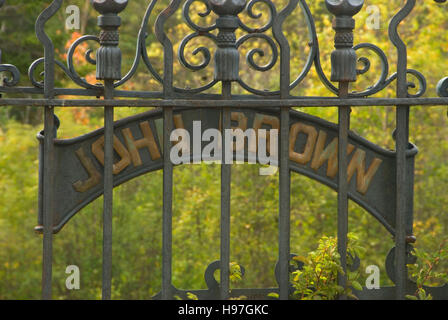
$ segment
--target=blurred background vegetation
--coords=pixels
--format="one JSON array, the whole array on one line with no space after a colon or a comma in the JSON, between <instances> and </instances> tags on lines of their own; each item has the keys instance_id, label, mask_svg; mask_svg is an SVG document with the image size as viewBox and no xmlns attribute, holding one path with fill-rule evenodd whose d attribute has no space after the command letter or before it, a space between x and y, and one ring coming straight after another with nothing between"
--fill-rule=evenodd
<instances>
[{"instance_id":1,"label":"blurred background vegetation","mask_svg":"<svg viewBox=\"0 0 448 320\"><path fill-rule=\"evenodd\" d=\"M39 299L41 294L41 236L32 232L37 220L38 143L35 135L42 127L42 108L16 108L0 108L0 299ZM162 172L156 172L140 177L114 190L113 299L149 299L161 289ZM219 259L220 176L219 165L192 165L174 168L174 286L186 289L206 288L203 276L208 263ZM232 173L232 198L231 259L244 266L247 272L238 287L275 287L274 267L277 259L278 219L278 176L259 176L257 165L234 165ZM411 112L410 139L421 150L416 158L415 187L415 232L418 248L431 252L436 250L448 233L448 132L446 107L414 107ZM102 199L98 199L76 215L54 239L54 297L58 299L97 299L101 297ZM448 10L432 1L419 1L414 11L399 29L408 46L409 67L421 71L429 81L426 96L435 96L435 84L447 74L448 47ZM292 174L291 237L292 252L302 255L317 248L319 238L324 235L335 236L337 225L337 197L335 192L300 175ZM22 73L21 85L29 85L26 74L30 63L44 54L34 34L34 22L39 13L49 4L49 0L9 0L0 11L0 30L2 62L17 65ZM64 1L63 7L47 25L47 30L55 44L58 59L64 61L68 46L82 34L97 34L96 15L88 0ZM371 42L382 48L389 58L391 72L395 72L396 53L387 36L388 22L404 3L400 0L366 0L365 7L357 17L355 43ZM358 233L360 245L366 248L366 256L361 265L361 272L369 265L376 264L381 268L381 285L391 285L385 273L384 261L387 253L394 245L391 235L370 215L354 203L350 203L350 231ZM388 107L354 108L352 115L352 130L386 149L394 149L392 134L395 127L394 108ZM59 138L72 138L103 126L102 109L80 108L56 109L61 122ZM123 51L123 74L129 69L133 60L137 35L148 0L132 0L124 13L120 45ZM302 10L298 8L285 24L284 30L292 45L292 76L298 75L305 62L308 51L308 33ZM255 57L261 65L270 60L267 44L254 40L247 43L242 50L241 78L259 89L278 89L278 66L265 74L249 69L243 54L255 47L266 49L266 57ZM334 33L331 27L331 18L322 1L308 1L316 23L324 71L330 75L329 56L333 48ZM156 6L148 28L147 52L153 64L161 74L163 67L162 48L155 38L152 26L158 13L168 4L168 0L161 0ZM176 86L194 88L212 78L213 66L194 74L175 61ZM140 66L136 76L122 88L129 90L161 90L160 86L144 67ZM293 92L297 95L331 96L319 80L313 68L307 79ZM192 31L183 23L180 11L170 19L168 32L177 49L180 40ZM81 272L81 290L70 291L65 288L66 265L79 265ZM354 88L360 90L375 82L379 75L379 60L365 52L372 62L371 71L361 77ZM79 6L81 14L81 30L67 30L64 25L68 15L64 9L71 4ZM88 45L80 47L75 57L77 71L95 84L94 67L86 63L82 56ZM337 108L296 108L333 122L337 120ZM370 4L380 8L380 28L372 31L368 24ZM203 38L187 46L187 58L198 63L202 57L190 54L199 43L207 44L213 54L214 44ZM144 111L136 108L121 108L116 110L116 119ZM57 85L67 87L75 86L58 70ZM377 97L394 97L394 83L380 93ZM261 23L251 20L243 13L243 19L253 26ZM279 9L284 6L286 0L275 0ZM261 3L255 9L266 13L266 7ZM448 264L443 262L439 267L446 272ZM204 10L199 2L194 10ZM368 277L362 273L361 280Z\"/></svg>"}]
</instances>

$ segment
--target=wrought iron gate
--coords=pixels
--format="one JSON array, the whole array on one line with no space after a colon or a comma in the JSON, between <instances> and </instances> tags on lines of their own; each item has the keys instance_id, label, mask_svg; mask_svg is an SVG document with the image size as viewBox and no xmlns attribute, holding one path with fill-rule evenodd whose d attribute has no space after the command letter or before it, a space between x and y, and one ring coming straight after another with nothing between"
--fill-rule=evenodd
<instances>
[{"instance_id":1,"label":"wrought iron gate","mask_svg":"<svg viewBox=\"0 0 448 320\"><path fill-rule=\"evenodd\" d=\"M154 33L163 46L164 69L162 76L152 66L146 51L146 31L157 0L149 1L138 36L135 60L131 69L125 76L121 75L121 53L119 46L120 13L127 7L128 0L91 0L93 7L99 12L98 25L101 29L100 36L86 35L76 40L68 51L67 65L55 60L54 45L45 31L46 24L61 8L63 0L54 0L40 15L36 22L36 34L44 48L44 56L31 64L28 74L33 87L19 87L19 70L14 65L0 64L0 71L10 73L0 89L4 94L40 94L43 98L0 98L0 106L43 106L45 110L45 127L39 138L41 142L39 206L39 226L35 229L43 233L43 299L52 298L52 236L83 206L104 193L103 227L103 299L111 299L112 237L112 199L114 186L151 170L163 169L163 244L162 291L156 298L171 299L174 294L185 294L172 286L172 222L173 166L168 151L172 146L169 136L175 127L174 117L196 110L207 110L205 121L221 121L222 130L232 128L233 115L241 115L253 121L257 113L277 117L279 121L279 248L276 272L278 288L229 290L231 165L221 163L221 243L220 260L210 265L206 273L209 290L193 291L202 299L228 299L230 294L261 298L271 291L278 291L280 299L288 299L291 288L289 280L291 256L290 247L290 172L302 173L338 190L338 247L343 268L347 269L348 200L353 199L375 216L395 238L395 247L386 258L386 268L396 287L356 291L360 299L401 299L416 285L408 279L406 265L415 238L412 233L413 157L417 151L409 141L409 113L412 106L448 105L448 78L441 80L438 86L439 97L425 98L426 80L420 72L408 68L406 47L398 33L398 27L414 8L417 0L408 0L389 24L389 38L396 48L398 57L397 72L390 75L387 57L380 48L370 43L354 44L355 16L363 6L364 0L322 0L334 16L335 48L331 56L332 73L329 80L321 67L318 40L313 17L305 0L290 0L280 11L272 0L171 0L155 20ZM173 60L173 44L164 31L167 20L179 10L192 31L181 43L178 55L181 63L192 72L206 68L212 60L210 52L206 47L197 48L194 54L201 53L204 59L199 65L192 65L184 56L185 46L194 38L207 37L216 44L214 80L197 89L179 88L174 85ZM396 151L387 152L350 132L350 108L369 106L396 106ZM88 137L68 143L56 139L58 122L54 112L54 107L84 106L104 108L104 128ZM247 62L255 70L263 72L280 63L280 90L264 91L253 88L240 78L239 47L248 40L256 38L267 42L272 52L271 62L261 67L254 61L255 49L248 53ZM291 78L290 45L282 29L283 23L299 5L303 12L310 35L310 50L304 68L296 79ZM333 153L333 174L325 175L321 163L312 171L290 138L300 131L313 137L315 145L318 129L337 138ZM126 135L125 128L140 125L154 152L141 169L132 168L131 161L124 165L122 175L115 167L114 149L124 138L115 138L115 134ZM86 61L96 65L96 77L104 84L91 85L75 71L73 55L77 47L86 41L98 41L100 46L94 59L88 51ZM357 49L369 49L380 58L382 66L379 80L363 92L351 92L348 85L370 69L369 59L357 57ZM301 84L313 66L325 86L334 94L334 98L292 96L291 91ZM161 92L119 90L121 86L133 77L141 61L163 88ZM339 107L339 122L336 126L291 110L298 107ZM158 111L114 124L114 107L159 107ZM254 29L243 23L239 16L244 10L254 19L260 17L252 10L257 3L263 3L268 10L269 19L263 27ZM208 10L198 15L205 17L215 13L217 17L211 26L197 25L190 16L190 6L196 1L202 2ZM360 151L352 153L365 165L367 151L373 175L363 177L357 168L350 168L348 149ZM55 70L58 66L80 89L55 88ZM396 82L396 98L376 98L370 97ZM95 144L103 172L86 155L83 148ZM435 298L448 298L448 286L428 289ZM409 94L408 74L414 76L419 82L418 94ZM89 180L77 182L75 172L86 170L89 174ZM45 67L44 81L38 81L35 72L41 64ZM222 93L218 95L205 93L208 89L222 84ZM64 165L73 175L68 178L59 174L58 169ZM238 85L248 93L243 95L232 94L232 88ZM57 99L64 95L89 97L85 99ZM214 281L213 273L219 268L221 283ZM162 152L158 151L153 132L157 132ZM238 28L246 34L237 40L235 33ZM127 149L128 159L141 157ZM346 283L346 278L341 274L339 281L343 287ZM356 170L358 182L349 182ZM362 71L356 67L359 61L365 65ZM79 204L70 207L71 200ZM266 35L269 29L274 37ZM227 147L223 138L222 149Z\"/></svg>"}]
</instances>

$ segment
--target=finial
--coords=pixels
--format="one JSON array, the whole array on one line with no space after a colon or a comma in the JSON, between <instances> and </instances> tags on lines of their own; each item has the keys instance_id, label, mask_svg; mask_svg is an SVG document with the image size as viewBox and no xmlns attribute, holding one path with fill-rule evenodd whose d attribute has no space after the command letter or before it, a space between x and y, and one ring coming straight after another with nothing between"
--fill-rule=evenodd
<instances>
[{"instance_id":1,"label":"finial","mask_svg":"<svg viewBox=\"0 0 448 320\"><path fill-rule=\"evenodd\" d=\"M91 0L91 2L95 10L100 13L105 15L106 14L117 14L123 11L126 7L128 3L128 0Z\"/></svg>"},{"instance_id":2,"label":"finial","mask_svg":"<svg viewBox=\"0 0 448 320\"><path fill-rule=\"evenodd\" d=\"M212 9L218 16L231 15L235 16L237 15L243 11L246 5L246 0L210 0L210 3L212 7Z\"/></svg>"},{"instance_id":3,"label":"finial","mask_svg":"<svg viewBox=\"0 0 448 320\"><path fill-rule=\"evenodd\" d=\"M125 9L128 3L128 0L91 0L91 3L96 11L97 11L102 15L98 17L98 24L102 29L99 37L101 47L98 49L96 57L97 64L96 77L99 80L121 80L121 51L118 46L119 42L119 34L118 29L121 24L121 19L117 14Z\"/></svg>"},{"instance_id":4,"label":"finial","mask_svg":"<svg viewBox=\"0 0 448 320\"><path fill-rule=\"evenodd\" d=\"M238 14L242 12L246 5L246 0L209 0L213 12L219 16L216 21L216 25L219 30L217 41L218 49L215 55L215 80L220 81L239 81L239 53L236 46L236 40L235 31L239 26L239 21Z\"/></svg>"},{"instance_id":5,"label":"finial","mask_svg":"<svg viewBox=\"0 0 448 320\"><path fill-rule=\"evenodd\" d=\"M326 5L329 11L337 17L338 16L347 16L351 17L355 15L360 11L363 6L364 2L364 0L326 0Z\"/></svg>"},{"instance_id":6,"label":"finial","mask_svg":"<svg viewBox=\"0 0 448 320\"><path fill-rule=\"evenodd\" d=\"M337 49L332 52L331 59L332 69L331 80L337 82L354 82L357 78L357 56L355 51L353 48L353 39L354 41L353 30L355 27L355 21L352 17L360 11L364 4L364 0L324 0L329 11L336 17L333 23L333 28L336 32L335 39L335 48Z\"/></svg>"}]
</instances>

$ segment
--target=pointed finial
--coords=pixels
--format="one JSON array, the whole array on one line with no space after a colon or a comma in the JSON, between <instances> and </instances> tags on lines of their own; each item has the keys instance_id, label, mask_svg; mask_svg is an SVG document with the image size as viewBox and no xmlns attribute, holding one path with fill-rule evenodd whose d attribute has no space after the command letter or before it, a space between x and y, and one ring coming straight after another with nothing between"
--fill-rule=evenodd
<instances>
[{"instance_id":1,"label":"pointed finial","mask_svg":"<svg viewBox=\"0 0 448 320\"><path fill-rule=\"evenodd\" d=\"M336 50L333 51L331 56L332 68L331 80L337 82L354 82L357 78L357 58L355 50L353 48L353 43L354 39L353 30L355 27L355 21L352 17L358 13L362 8L365 0L324 0L328 9L335 17L333 24L333 28L336 32L335 39L335 46Z\"/></svg>"},{"instance_id":2,"label":"pointed finial","mask_svg":"<svg viewBox=\"0 0 448 320\"><path fill-rule=\"evenodd\" d=\"M123 11L126 7L128 3L128 0L91 0L91 2L95 10L102 14L117 14Z\"/></svg>"},{"instance_id":3,"label":"pointed finial","mask_svg":"<svg viewBox=\"0 0 448 320\"><path fill-rule=\"evenodd\" d=\"M364 2L364 0L326 0L326 5L329 11L336 16L347 16L351 17L355 15L362 9Z\"/></svg>"},{"instance_id":4,"label":"pointed finial","mask_svg":"<svg viewBox=\"0 0 448 320\"><path fill-rule=\"evenodd\" d=\"M118 46L119 42L119 33L118 29L121 24L121 18L117 15L125 9L128 3L128 0L91 0L91 3L96 11L97 11L102 15L98 17L98 24L102 29L99 37L101 46L97 52L96 58L97 63L96 78L99 80L121 80L121 51Z\"/></svg>"},{"instance_id":5,"label":"pointed finial","mask_svg":"<svg viewBox=\"0 0 448 320\"><path fill-rule=\"evenodd\" d=\"M222 16L227 15L231 15L235 16L242 12L244 9L246 5L246 0L210 0L210 3L212 7L212 10L218 15Z\"/></svg>"},{"instance_id":6,"label":"pointed finial","mask_svg":"<svg viewBox=\"0 0 448 320\"><path fill-rule=\"evenodd\" d=\"M217 81L239 81L239 53L236 46L236 39L235 32L239 26L239 22L238 14L242 12L246 6L246 0L209 0L213 12L219 16L216 21L216 25L219 31L217 38L217 42L218 48L215 54L215 71L214 76Z\"/></svg>"}]
</instances>

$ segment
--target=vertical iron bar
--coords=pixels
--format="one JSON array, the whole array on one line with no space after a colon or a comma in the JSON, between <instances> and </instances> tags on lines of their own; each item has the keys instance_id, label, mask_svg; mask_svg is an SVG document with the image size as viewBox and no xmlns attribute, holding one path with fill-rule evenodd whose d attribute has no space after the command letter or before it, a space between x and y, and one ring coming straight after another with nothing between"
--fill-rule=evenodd
<instances>
[{"instance_id":1,"label":"vertical iron bar","mask_svg":"<svg viewBox=\"0 0 448 320\"><path fill-rule=\"evenodd\" d=\"M53 170L54 152L54 146L53 142L55 133L54 126L54 107L45 107L44 130L44 188L43 211L43 257L42 280L42 297L44 300L48 300L52 299L52 275L53 239L53 178L54 174Z\"/></svg>"},{"instance_id":2,"label":"vertical iron bar","mask_svg":"<svg viewBox=\"0 0 448 320\"><path fill-rule=\"evenodd\" d=\"M172 259L172 216L173 194L173 165L170 158L170 153L171 145L170 136L173 129L173 113L174 109L171 107L163 109L163 117L164 121L163 132L163 215L162 238L162 300L169 300L173 298L172 292L172 270L173 266ZM163 84L164 98L168 99L172 98L173 92L173 80L174 76L173 63L173 50L171 42L165 40L164 45L164 73ZM156 34L163 33L156 23ZM172 8L175 11L180 2L178 0L175 5L176 9Z\"/></svg>"},{"instance_id":3,"label":"vertical iron bar","mask_svg":"<svg viewBox=\"0 0 448 320\"><path fill-rule=\"evenodd\" d=\"M396 114L397 131L396 132L396 146L397 154L396 165L397 169L396 178L397 193L396 198L396 220L395 249L396 285L396 298L400 300L405 298L406 290L406 281L407 277L406 258L406 235L405 222L407 190L406 181L406 148L408 144L408 129L409 107L406 106L402 107L397 107Z\"/></svg>"},{"instance_id":4,"label":"vertical iron bar","mask_svg":"<svg viewBox=\"0 0 448 320\"><path fill-rule=\"evenodd\" d=\"M229 298L229 292L230 286L229 281L230 269L230 217L231 211L230 207L231 199L231 164L226 164L225 162L226 143L231 143L225 139L225 134L226 130L231 128L231 108L223 108L222 113L222 153L221 176L221 231L220 270L221 270L220 277L221 300L225 300ZM230 100L231 98L231 81L222 81L222 95L223 99Z\"/></svg>"},{"instance_id":5,"label":"vertical iron bar","mask_svg":"<svg viewBox=\"0 0 448 320\"><path fill-rule=\"evenodd\" d=\"M290 243L290 179L289 154L290 108L285 107L280 109L279 159L278 163L280 172L279 173L279 299L288 301L290 284L289 277ZM278 36L281 49L281 57L280 66L281 70L280 77L280 93L281 99L287 99L290 95L290 48L289 43L283 34L281 28L285 18L283 17L278 26L274 27L274 33ZM286 11L293 9L290 2Z\"/></svg>"},{"instance_id":6,"label":"vertical iron bar","mask_svg":"<svg viewBox=\"0 0 448 320\"><path fill-rule=\"evenodd\" d=\"M406 289L407 272L406 261L406 209L407 189L406 185L407 177L406 150L408 145L409 135L409 116L410 110L409 106L401 106L396 108L396 154L397 152L396 166L397 170L396 175L396 223L395 246L396 290L396 298L400 300L405 299ZM406 49L404 54L399 55L398 63L397 86L397 97L407 97L407 83L406 74L407 64Z\"/></svg>"},{"instance_id":7,"label":"vertical iron bar","mask_svg":"<svg viewBox=\"0 0 448 320\"><path fill-rule=\"evenodd\" d=\"M290 249L290 179L289 156L289 126L290 116L288 107L281 107L280 124L280 163L279 194L279 271L280 276L279 283L279 298L282 300L288 300L289 296L289 271Z\"/></svg>"},{"instance_id":8,"label":"vertical iron bar","mask_svg":"<svg viewBox=\"0 0 448 320\"><path fill-rule=\"evenodd\" d=\"M103 300L111 300L112 269L112 231L113 209L113 155L114 123L114 107L105 107L104 114L104 123L105 127L104 134L104 186L103 209L103 281L102 296ZM105 80L105 99L114 99L114 80Z\"/></svg>"},{"instance_id":9,"label":"vertical iron bar","mask_svg":"<svg viewBox=\"0 0 448 320\"><path fill-rule=\"evenodd\" d=\"M347 284L347 279L346 275L347 269L347 244L348 222L348 184L347 173L348 161L347 157L348 135L350 116L350 107L346 106L342 106L337 109L339 114L338 127L338 233L338 251L340 255L341 264L344 274L340 273L338 275L338 281L339 285L345 288ZM339 93L339 98L347 98L348 92L349 82L340 82ZM340 299L346 299L346 296L341 296Z\"/></svg>"},{"instance_id":10,"label":"vertical iron bar","mask_svg":"<svg viewBox=\"0 0 448 320\"><path fill-rule=\"evenodd\" d=\"M54 107L45 106L44 115L44 188L43 211L43 254L42 277L42 299L47 300L52 300L52 274L53 252L53 226L54 204L54 165L55 157L54 140L56 137ZM61 2L53 1L51 5L45 9L39 17L36 23L36 34L41 42L44 44L44 70L45 74L44 81L44 97L47 99L54 99L54 45L44 31L45 22L61 7Z\"/></svg>"},{"instance_id":11,"label":"vertical iron bar","mask_svg":"<svg viewBox=\"0 0 448 320\"><path fill-rule=\"evenodd\" d=\"M121 24L121 18L117 15L126 8L129 0L123 0L119 2L112 0L91 0L91 3L96 11L101 14L97 19L98 26L102 29L99 37L100 47L97 51L96 56L96 78L99 80L104 80L104 99L109 100L114 99L114 80L121 80L121 65L122 55L119 45L119 28ZM102 296L103 300L111 300L112 275L112 241L113 207L113 193L114 137L114 106L108 106L104 108L104 184L103 207L103 259L102 282Z\"/></svg>"},{"instance_id":12,"label":"vertical iron bar","mask_svg":"<svg viewBox=\"0 0 448 320\"><path fill-rule=\"evenodd\" d=\"M172 286L172 204L173 182L173 165L170 159L170 150L171 146L170 135L173 129L173 107L166 107L163 112L164 116L163 151L163 159L164 163L163 170L163 219L162 260L162 300L168 300L172 298L171 288Z\"/></svg>"},{"instance_id":13,"label":"vertical iron bar","mask_svg":"<svg viewBox=\"0 0 448 320\"><path fill-rule=\"evenodd\" d=\"M406 185L407 177L406 150L408 145L409 135L409 116L410 110L409 106L401 106L396 108L396 151L397 155L396 164L397 169L396 176L396 222L395 247L396 297L399 300L405 299L407 275L406 258L406 213L407 209L406 204L408 187ZM407 69L407 48L401 40L397 48L398 53L397 70L397 98L404 98L408 97ZM405 7L408 7L411 11L416 1L408 1ZM396 37L392 36L393 40Z\"/></svg>"},{"instance_id":14,"label":"vertical iron bar","mask_svg":"<svg viewBox=\"0 0 448 320\"><path fill-rule=\"evenodd\" d=\"M407 208L406 203L409 194L406 186L407 178L406 151L408 147L409 133L409 106L401 106L396 108L396 197L395 212L396 216L395 225L395 273L396 299L401 300L405 298L407 281L406 252L406 227L405 223L407 210L411 210L413 208ZM407 68L407 48L397 31L400 24L412 11L416 4L416 0L407 0L405 4L400 10L392 19L389 25L389 37L391 41L397 49L397 98L408 98Z\"/></svg>"},{"instance_id":15,"label":"vertical iron bar","mask_svg":"<svg viewBox=\"0 0 448 320\"><path fill-rule=\"evenodd\" d=\"M327 9L335 16L333 23L333 28L335 32L334 44L335 48L331 55L331 63L332 67L331 80L339 83L339 91L338 98L345 99L349 97L349 83L357 81L357 56L353 47L354 41L354 30L356 25L354 17L362 8L365 0L355 1L346 0L336 1L325 0ZM347 156L348 136L350 121L350 106L342 106L338 108L339 117L338 122L338 228L337 232L338 244L338 251L340 255L340 260L343 271L338 274L338 284L344 288L347 286L347 244L348 222L348 181L347 176L348 160ZM346 299L346 295L340 295L339 299Z\"/></svg>"},{"instance_id":16,"label":"vertical iron bar","mask_svg":"<svg viewBox=\"0 0 448 320\"><path fill-rule=\"evenodd\" d=\"M173 113L174 109L172 107L164 108L163 115L164 122L163 131L163 215L162 238L162 300L168 300L172 299L172 251L172 216L173 194L173 165L170 158L170 153L171 145L170 136L173 129ZM164 43L164 69L163 88L165 99L171 98L173 94L173 50L171 42Z\"/></svg>"}]
</instances>

